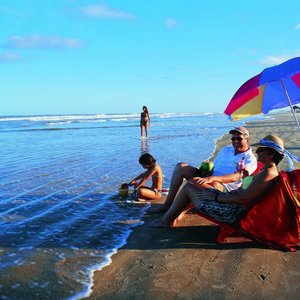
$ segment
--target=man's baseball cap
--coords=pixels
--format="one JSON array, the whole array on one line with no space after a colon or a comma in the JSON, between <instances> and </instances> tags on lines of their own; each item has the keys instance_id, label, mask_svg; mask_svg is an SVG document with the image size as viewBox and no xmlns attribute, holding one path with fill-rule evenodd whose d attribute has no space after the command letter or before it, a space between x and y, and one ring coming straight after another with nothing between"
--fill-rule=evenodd
<instances>
[{"instance_id":1,"label":"man's baseball cap","mask_svg":"<svg viewBox=\"0 0 300 300\"><path fill-rule=\"evenodd\" d=\"M241 126L237 126L239 127L236 127L228 132L230 133L228 134L240 133L248 136L249 138L250 134L249 136L249 132L245 127Z\"/></svg>"}]
</instances>

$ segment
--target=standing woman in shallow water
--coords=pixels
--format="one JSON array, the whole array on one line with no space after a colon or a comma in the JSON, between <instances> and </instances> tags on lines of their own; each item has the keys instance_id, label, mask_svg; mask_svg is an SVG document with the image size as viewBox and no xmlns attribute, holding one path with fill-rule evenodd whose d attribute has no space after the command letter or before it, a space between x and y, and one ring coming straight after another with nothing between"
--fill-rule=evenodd
<instances>
[{"instance_id":1,"label":"standing woman in shallow water","mask_svg":"<svg viewBox=\"0 0 300 300\"><path fill-rule=\"evenodd\" d=\"M146 106L143 106L143 112L141 114L140 124L141 130L141 138L143 138L143 133L145 128L146 139L147 137L148 139L148 127L150 124L150 116L148 110Z\"/></svg>"}]
</instances>

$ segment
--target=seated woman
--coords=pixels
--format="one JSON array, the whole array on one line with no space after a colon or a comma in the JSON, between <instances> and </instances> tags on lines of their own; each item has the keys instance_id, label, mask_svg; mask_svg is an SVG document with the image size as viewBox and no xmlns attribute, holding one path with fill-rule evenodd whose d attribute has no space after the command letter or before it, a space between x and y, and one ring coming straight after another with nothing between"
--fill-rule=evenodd
<instances>
[{"instance_id":1,"label":"seated woman","mask_svg":"<svg viewBox=\"0 0 300 300\"><path fill-rule=\"evenodd\" d=\"M287 152L284 148L284 143L279 137L272 135L268 135L255 146L259 146L256 151L258 157L258 161L264 163L264 167L254 177L252 181L246 190L240 189L227 193L222 193L208 186L207 189L197 186L197 178L189 181L182 189L177 196L169 209L162 218L151 224L155 227L167 227L172 226L174 221L187 206L192 202L198 211L220 222L227 224L233 224L239 221L243 214L250 209L252 205L262 197L272 188L279 174L277 167L278 164L283 158Z\"/></svg>"}]
</instances>

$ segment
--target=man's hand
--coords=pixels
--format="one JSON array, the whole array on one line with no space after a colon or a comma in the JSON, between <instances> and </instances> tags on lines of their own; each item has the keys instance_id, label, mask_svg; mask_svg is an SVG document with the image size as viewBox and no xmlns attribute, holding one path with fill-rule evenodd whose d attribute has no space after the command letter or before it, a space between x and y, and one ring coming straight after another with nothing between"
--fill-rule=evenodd
<instances>
[{"instance_id":1,"label":"man's hand","mask_svg":"<svg viewBox=\"0 0 300 300\"><path fill-rule=\"evenodd\" d=\"M203 178L199 177L195 177L190 180L191 183L197 186L200 186L204 184L210 184L214 182L215 180L214 176L208 176L210 177L205 177Z\"/></svg>"}]
</instances>

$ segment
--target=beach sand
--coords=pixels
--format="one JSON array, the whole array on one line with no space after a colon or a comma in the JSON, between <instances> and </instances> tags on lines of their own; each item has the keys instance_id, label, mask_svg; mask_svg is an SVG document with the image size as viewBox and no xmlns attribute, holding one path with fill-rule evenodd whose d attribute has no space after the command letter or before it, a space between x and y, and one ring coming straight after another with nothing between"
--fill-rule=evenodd
<instances>
[{"instance_id":1,"label":"beach sand","mask_svg":"<svg viewBox=\"0 0 300 300\"><path fill-rule=\"evenodd\" d=\"M112 264L94 273L94 285L92 295L87 299L298 299L300 294L300 251L292 253L269 249L255 242L222 244L216 243L219 228L212 223L196 215L189 214L177 223L176 227L163 229L149 227L148 223L160 215L146 215L142 218L145 224L134 229L125 246L112 256ZM290 114L273 115L277 120L247 123L253 143L268 134L275 134L283 138L288 150L300 157L300 132ZM229 140L229 135L225 134L217 143L216 154ZM280 167L284 169L288 166L284 162ZM296 168L300 168L299 163ZM160 199L157 203L165 199Z\"/></svg>"}]
</instances>

